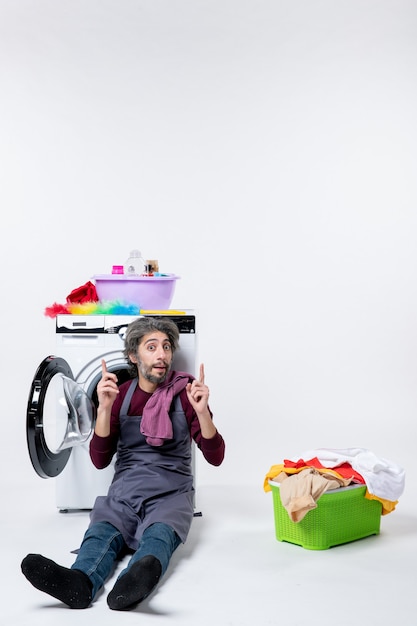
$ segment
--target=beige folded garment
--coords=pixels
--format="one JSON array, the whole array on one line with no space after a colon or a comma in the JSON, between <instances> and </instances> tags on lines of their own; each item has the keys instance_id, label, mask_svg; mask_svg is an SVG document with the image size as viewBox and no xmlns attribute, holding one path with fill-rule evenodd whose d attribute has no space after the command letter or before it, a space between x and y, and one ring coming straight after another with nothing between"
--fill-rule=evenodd
<instances>
[{"instance_id":1,"label":"beige folded garment","mask_svg":"<svg viewBox=\"0 0 417 626\"><path fill-rule=\"evenodd\" d=\"M309 511L317 507L317 501L324 492L330 490L348 486L352 481L352 479L342 479L330 473L325 473L319 472L313 468L307 468L297 473L288 475L284 472L282 472L272 480L280 484L280 495L281 501L289 516L292 521L297 522L301 521Z\"/></svg>"}]
</instances>

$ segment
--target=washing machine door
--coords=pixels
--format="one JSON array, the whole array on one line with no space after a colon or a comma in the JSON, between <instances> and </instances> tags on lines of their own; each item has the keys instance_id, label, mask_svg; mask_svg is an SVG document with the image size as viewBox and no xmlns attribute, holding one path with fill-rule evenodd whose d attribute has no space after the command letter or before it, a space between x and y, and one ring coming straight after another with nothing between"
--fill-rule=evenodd
<instances>
[{"instance_id":1,"label":"washing machine door","mask_svg":"<svg viewBox=\"0 0 417 626\"><path fill-rule=\"evenodd\" d=\"M74 379L70 366L62 357L49 356L39 365L32 382L27 408L27 441L30 458L33 466L38 475L44 478L56 477L65 467L71 454L72 448L86 442L93 431L96 415L96 409L95 405L82 388Z\"/></svg>"}]
</instances>

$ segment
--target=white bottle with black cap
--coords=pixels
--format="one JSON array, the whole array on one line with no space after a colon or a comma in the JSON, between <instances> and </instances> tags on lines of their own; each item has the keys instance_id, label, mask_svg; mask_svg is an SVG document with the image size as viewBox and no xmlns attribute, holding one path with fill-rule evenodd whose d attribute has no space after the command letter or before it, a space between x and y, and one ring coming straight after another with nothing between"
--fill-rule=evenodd
<instances>
[{"instance_id":1,"label":"white bottle with black cap","mask_svg":"<svg viewBox=\"0 0 417 626\"><path fill-rule=\"evenodd\" d=\"M145 271L145 262L141 255L141 252L136 249L130 252L130 255L124 265L124 275L142 275Z\"/></svg>"}]
</instances>

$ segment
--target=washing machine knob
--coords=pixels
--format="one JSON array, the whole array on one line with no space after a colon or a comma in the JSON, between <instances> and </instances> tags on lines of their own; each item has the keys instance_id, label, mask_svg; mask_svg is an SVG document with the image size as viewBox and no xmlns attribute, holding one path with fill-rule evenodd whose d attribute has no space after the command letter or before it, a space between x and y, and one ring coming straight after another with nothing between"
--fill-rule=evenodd
<instances>
[{"instance_id":1,"label":"washing machine knob","mask_svg":"<svg viewBox=\"0 0 417 626\"><path fill-rule=\"evenodd\" d=\"M125 337L127 330L127 325L120 327L118 331L118 334L122 341L124 342Z\"/></svg>"}]
</instances>

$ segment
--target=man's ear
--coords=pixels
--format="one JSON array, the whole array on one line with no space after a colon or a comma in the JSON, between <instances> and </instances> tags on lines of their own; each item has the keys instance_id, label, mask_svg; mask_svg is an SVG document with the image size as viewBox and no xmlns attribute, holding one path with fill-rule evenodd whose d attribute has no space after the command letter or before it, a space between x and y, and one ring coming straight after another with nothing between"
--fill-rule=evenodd
<instances>
[{"instance_id":1,"label":"man's ear","mask_svg":"<svg viewBox=\"0 0 417 626\"><path fill-rule=\"evenodd\" d=\"M129 356L130 361L135 364L137 364L138 358L137 360L137 355L133 354L135 353L130 353Z\"/></svg>"}]
</instances>

